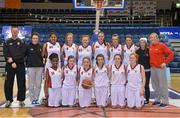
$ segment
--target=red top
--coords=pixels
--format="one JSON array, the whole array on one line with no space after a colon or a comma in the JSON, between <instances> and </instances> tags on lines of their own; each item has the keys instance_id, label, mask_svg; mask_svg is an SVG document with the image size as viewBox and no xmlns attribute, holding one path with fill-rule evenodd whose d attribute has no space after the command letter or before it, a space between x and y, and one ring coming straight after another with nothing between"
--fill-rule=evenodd
<instances>
[{"instance_id":1,"label":"red top","mask_svg":"<svg viewBox=\"0 0 180 118\"><path fill-rule=\"evenodd\" d=\"M173 60L174 56L174 55L173 51L164 44L160 42L156 43L158 44L152 44L150 47L149 54L150 52L150 64L153 68L154 67L160 68L160 66L162 63L166 63L167 64L171 61Z\"/></svg>"}]
</instances>

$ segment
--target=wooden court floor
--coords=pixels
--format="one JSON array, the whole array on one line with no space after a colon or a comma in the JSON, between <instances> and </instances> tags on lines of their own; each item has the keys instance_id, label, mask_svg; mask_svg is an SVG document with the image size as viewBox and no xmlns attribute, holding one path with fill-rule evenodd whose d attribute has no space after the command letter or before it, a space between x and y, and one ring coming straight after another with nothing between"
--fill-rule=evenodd
<instances>
[{"instance_id":1,"label":"wooden court floor","mask_svg":"<svg viewBox=\"0 0 180 118\"><path fill-rule=\"evenodd\" d=\"M170 118L174 117L178 117L180 118L180 107L178 107L171 105L165 108L160 108L156 106L152 106L151 103L149 105L145 105L145 106L142 110L130 109L124 109L116 108L118 109L113 109L109 107L105 108L100 108L93 106L89 108L80 109L79 107L74 107L70 108L66 107L52 108L41 106L21 108L0 108L0 117L52 117L94 117L92 118L97 117L149 117L147 118L154 117L166 117ZM171 81L167 82L169 83L169 87L173 89L173 90L180 91L180 77L172 77ZM5 101L4 94L4 77L0 77L0 103L4 103L2 102ZM14 96L16 96L16 93L17 89L16 84L14 84ZM180 102L180 100L177 101Z\"/></svg>"}]
</instances>

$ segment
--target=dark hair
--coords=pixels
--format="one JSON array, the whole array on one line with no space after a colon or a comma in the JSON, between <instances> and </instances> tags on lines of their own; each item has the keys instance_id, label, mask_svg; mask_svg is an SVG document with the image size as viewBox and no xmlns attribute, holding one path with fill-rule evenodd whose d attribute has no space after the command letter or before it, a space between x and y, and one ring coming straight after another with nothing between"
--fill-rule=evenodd
<instances>
[{"instance_id":1,"label":"dark hair","mask_svg":"<svg viewBox=\"0 0 180 118\"><path fill-rule=\"evenodd\" d=\"M112 37L118 37L118 40L120 40L120 36L117 34L113 34Z\"/></svg>"},{"instance_id":2,"label":"dark hair","mask_svg":"<svg viewBox=\"0 0 180 118\"><path fill-rule=\"evenodd\" d=\"M118 56L121 58L121 65L122 63L122 56L120 54L116 54L114 55L114 59L115 61L115 57Z\"/></svg>"},{"instance_id":3,"label":"dark hair","mask_svg":"<svg viewBox=\"0 0 180 118\"><path fill-rule=\"evenodd\" d=\"M49 35L50 38L52 35L56 35L57 39L58 37L58 36L56 32L55 31L51 31Z\"/></svg>"},{"instance_id":4,"label":"dark hair","mask_svg":"<svg viewBox=\"0 0 180 118\"><path fill-rule=\"evenodd\" d=\"M58 54L54 53L52 53L49 57L49 58L52 62L52 59L56 58L59 59Z\"/></svg>"},{"instance_id":5,"label":"dark hair","mask_svg":"<svg viewBox=\"0 0 180 118\"><path fill-rule=\"evenodd\" d=\"M33 32L31 36L31 38L35 35L39 37L39 33L35 32Z\"/></svg>"},{"instance_id":6,"label":"dark hair","mask_svg":"<svg viewBox=\"0 0 180 118\"><path fill-rule=\"evenodd\" d=\"M75 59L75 57L71 55L69 56L67 61L69 61L71 59Z\"/></svg>"},{"instance_id":7,"label":"dark hair","mask_svg":"<svg viewBox=\"0 0 180 118\"><path fill-rule=\"evenodd\" d=\"M90 63L90 68L91 66L91 59L88 57L84 57L82 63L86 58Z\"/></svg>"},{"instance_id":8,"label":"dark hair","mask_svg":"<svg viewBox=\"0 0 180 118\"><path fill-rule=\"evenodd\" d=\"M133 42L133 36L130 34L128 34L125 36L125 41L126 39L126 38L130 38Z\"/></svg>"},{"instance_id":9,"label":"dark hair","mask_svg":"<svg viewBox=\"0 0 180 118\"><path fill-rule=\"evenodd\" d=\"M96 57L96 65L98 65L97 60L100 56L101 58L102 56L103 60L105 60L104 55L100 54L99 53Z\"/></svg>"},{"instance_id":10,"label":"dark hair","mask_svg":"<svg viewBox=\"0 0 180 118\"><path fill-rule=\"evenodd\" d=\"M122 56L119 54L115 54L114 56L114 60L116 56L119 56L121 59L122 61Z\"/></svg>"}]
</instances>

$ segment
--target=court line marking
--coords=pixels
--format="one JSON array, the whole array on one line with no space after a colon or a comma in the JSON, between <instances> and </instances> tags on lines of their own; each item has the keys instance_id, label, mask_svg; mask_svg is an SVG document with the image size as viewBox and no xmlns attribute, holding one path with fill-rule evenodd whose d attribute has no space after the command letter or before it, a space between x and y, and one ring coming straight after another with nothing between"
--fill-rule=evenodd
<instances>
[{"instance_id":1,"label":"court line marking","mask_svg":"<svg viewBox=\"0 0 180 118\"><path fill-rule=\"evenodd\" d=\"M123 111L128 112L143 112L147 113L145 112L150 113L157 113L170 114L179 114L180 116L180 112L171 112L163 111L165 112L157 111L149 111L152 109L148 110L142 109L143 110L139 110L133 109L135 110L127 109L121 110L123 109L118 109L116 110L107 110L107 112L118 111L120 111L125 112ZM166 108L162 109L158 109L159 110L165 110ZM180 110L180 109L179 108L179 110ZM157 109L156 109L156 110L157 110Z\"/></svg>"},{"instance_id":2,"label":"court line marking","mask_svg":"<svg viewBox=\"0 0 180 118\"><path fill-rule=\"evenodd\" d=\"M59 109L60 108L67 108L65 107L58 107L58 109L60 110L46 112L41 113L37 114L34 114L34 115L29 112L31 111L27 112L33 117L39 117L37 116L41 117L39 116L44 115L49 113L53 113L66 111L73 110L77 110L80 111L78 110L85 112L83 113L75 114L71 116L68 116L69 117L77 117L84 114L88 114L88 113L96 116L103 117L103 115L93 112L89 112L84 110L82 110L78 108L72 109L73 108L69 109L67 106L68 109ZM98 112L99 112L99 111L98 110ZM67 116L66 116L66 117L67 117Z\"/></svg>"},{"instance_id":3,"label":"court line marking","mask_svg":"<svg viewBox=\"0 0 180 118\"><path fill-rule=\"evenodd\" d=\"M180 93L179 93L176 91L170 88L167 90L169 91L179 96L180 96Z\"/></svg>"},{"instance_id":4,"label":"court line marking","mask_svg":"<svg viewBox=\"0 0 180 118\"><path fill-rule=\"evenodd\" d=\"M31 114L29 109L28 113L33 117L39 117L37 116L41 117L39 116L44 115L46 114L60 112L65 111L76 110L71 108L72 109L60 109L58 108L57 110L53 111L46 112L35 114ZM42 108L43 108L43 107L42 106ZM51 108L50 107L50 109L51 109ZM53 108L52 107L52 109L53 109Z\"/></svg>"}]
</instances>

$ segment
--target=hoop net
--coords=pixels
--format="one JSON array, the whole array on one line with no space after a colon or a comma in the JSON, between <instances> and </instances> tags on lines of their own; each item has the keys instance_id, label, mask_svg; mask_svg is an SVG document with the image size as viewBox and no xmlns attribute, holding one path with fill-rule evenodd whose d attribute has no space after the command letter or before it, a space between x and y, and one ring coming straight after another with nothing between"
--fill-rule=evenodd
<instances>
[{"instance_id":1,"label":"hoop net","mask_svg":"<svg viewBox=\"0 0 180 118\"><path fill-rule=\"evenodd\" d=\"M105 3L105 0L93 0L95 8L98 9L102 9L100 8L104 7Z\"/></svg>"}]
</instances>

